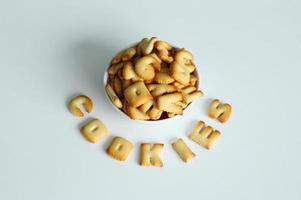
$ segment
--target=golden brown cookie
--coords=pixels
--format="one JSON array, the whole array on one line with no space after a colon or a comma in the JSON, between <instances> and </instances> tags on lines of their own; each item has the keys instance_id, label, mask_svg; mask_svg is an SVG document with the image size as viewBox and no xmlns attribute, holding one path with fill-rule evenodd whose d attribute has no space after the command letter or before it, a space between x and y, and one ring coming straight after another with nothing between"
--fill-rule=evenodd
<instances>
[{"instance_id":1,"label":"golden brown cookie","mask_svg":"<svg viewBox=\"0 0 301 200\"><path fill-rule=\"evenodd\" d=\"M145 85L142 81L139 81L127 87L124 93L125 98L130 106L137 107L153 99L152 95L149 92Z\"/></svg>"},{"instance_id":2,"label":"golden brown cookie","mask_svg":"<svg viewBox=\"0 0 301 200\"><path fill-rule=\"evenodd\" d=\"M156 102L153 106L147 113L150 117L150 119L155 120L156 120L160 119L161 115L162 115L163 111L158 109Z\"/></svg>"},{"instance_id":3,"label":"golden brown cookie","mask_svg":"<svg viewBox=\"0 0 301 200\"><path fill-rule=\"evenodd\" d=\"M122 61L127 61L131 59L135 56L136 52L136 49L133 47L126 49L119 52L118 54L114 56L111 62L112 65L120 63Z\"/></svg>"},{"instance_id":4,"label":"golden brown cookie","mask_svg":"<svg viewBox=\"0 0 301 200\"><path fill-rule=\"evenodd\" d=\"M143 166L150 166L163 167L163 163L159 155L164 146L164 144L155 144L143 143L141 144L140 155L140 165Z\"/></svg>"},{"instance_id":5,"label":"golden brown cookie","mask_svg":"<svg viewBox=\"0 0 301 200\"><path fill-rule=\"evenodd\" d=\"M155 97L161 96L162 95L166 93L176 92L176 88L172 85L160 84L150 84L148 85L147 86L148 90L150 91L152 96Z\"/></svg>"},{"instance_id":6,"label":"golden brown cookie","mask_svg":"<svg viewBox=\"0 0 301 200\"><path fill-rule=\"evenodd\" d=\"M160 118L163 112L163 111L158 109L156 102L153 100L151 100L147 102L139 107L139 110L149 116L150 119L155 120Z\"/></svg>"},{"instance_id":7,"label":"golden brown cookie","mask_svg":"<svg viewBox=\"0 0 301 200\"><path fill-rule=\"evenodd\" d=\"M103 138L108 135L108 130L106 126L98 119L93 119L86 123L81 129L81 131L83 135L89 142L94 143L98 142L99 141Z\"/></svg>"},{"instance_id":8,"label":"golden brown cookie","mask_svg":"<svg viewBox=\"0 0 301 200\"><path fill-rule=\"evenodd\" d=\"M217 130L215 130L210 126L206 126L204 122L202 121L198 121L197 124L193 130L189 135L189 138L193 141L201 145L207 149L210 149L216 140L220 137L221 133Z\"/></svg>"},{"instance_id":9,"label":"golden brown cookie","mask_svg":"<svg viewBox=\"0 0 301 200\"><path fill-rule=\"evenodd\" d=\"M143 104L139 107L139 110L143 112L143 113L147 113L152 106L153 106L154 102L154 100L149 100L149 101Z\"/></svg>"},{"instance_id":10,"label":"golden brown cookie","mask_svg":"<svg viewBox=\"0 0 301 200\"><path fill-rule=\"evenodd\" d=\"M157 55L156 53L151 53L150 56L154 57L157 61L157 62L161 64L159 65L154 65L155 72L156 71L160 71L161 69L161 65L162 61L160 59Z\"/></svg>"},{"instance_id":11,"label":"golden brown cookie","mask_svg":"<svg viewBox=\"0 0 301 200\"><path fill-rule=\"evenodd\" d=\"M159 72L155 74L154 80L155 82L161 84L169 84L173 82L174 82L174 78L173 78L168 74L170 73L163 72Z\"/></svg>"},{"instance_id":12,"label":"golden brown cookie","mask_svg":"<svg viewBox=\"0 0 301 200\"><path fill-rule=\"evenodd\" d=\"M118 71L123 67L124 63L123 62L119 62L121 63L113 64L109 67L108 72L109 75L113 75L117 74Z\"/></svg>"},{"instance_id":13,"label":"golden brown cookie","mask_svg":"<svg viewBox=\"0 0 301 200\"><path fill-rule=\"evenodd\" d=\"M195 70L195 66L192 61L193 60L193 56L191 52L188 51L183 48L179 50L178 50L175 55L175 61L181 65L188 69L189 73L191 73Z\"/></svg>"},{"instance_id":14,"label":"golden brown cookie","mask_svg":"<svg viewBox=\"0 0 301 200\"><path fill-rule=\"evenodd\" d=\"M182 89L183 88L187 86L183 85L180 83L176 81L175 81L171 84L176 87L177 91L181 91Z\"/></svg>"},{"instance_id":15,"label":"golden brown cookie","mask_svg":"<svg viewBox=\"0 0 301 200\"><path fill-rule=\"evenodd\" d=\"M113 58L111 61L111 63L112 65L117 64L120 62L121 62L124 51L123 49L122 51L118 52Z\"/></svg>"},{"instance_id":16,"label":"golden brown cookie","mask_svg":"<svg viewBox=\"0 0 301 200\"><path fill-rule=\"evenodd\" d=\"M173 57L169 55L169 51L171 51L173 49L171 45L166 42L162 41L158 41L155 43L155 47L159 52L159 58L165 62L170 63L173 61Z\"/></svg>"},{"instance_id":17,"label":"golden brown cookie","mask_svg":"<svg viewBox=\"0 0 301 200\"><path fill-rule=\"evenodd\" d=\"M151 118L145 113L138 109L138 108L130 106L127 106L127 113L130 118L136 120L147 120Z\"/></svg>"},{"instance_id":18,"label":"golden brown cookie","mask_svg":"<svg viewBox=\"0 0 301 200\"><path fill-rule=\"evenodd\" d=\"M128 61L132 59L135 55L136 53L136 49L134 47L130 47L132 48L129 48L124 51L121 59L123 60L121 61Z\"/></svg>"},{"instance_id":19,"label":"golden brown cookie","mask_svg":"<svg viewBox=\"0 0 301 200\"><path fill-rule=\"evenodd\" d=\"M224 123L230 118L232 112L232 108L230 104L221 104L219 100L218 99L214 99L210 104L209 107L209 117L213 118L214 119L218 119L219 122Z\"/></svg>"},{"instance_id":20,"label":"golden brown cookie","mask_svg":"<svg viewBox=\"0 0 301 200\"><path fill-rule=\"evenodd\" d=\"M118 96L118 97L122 97L123 96L122 83L119 77L117 75L116 77L115 75L114 80L113 86L114 90Z\"/></svg>"},{"instance_id":21,"label":"golden brown cookie","mask_svg":"<svg viewBox=\"0 0 301 200\"><path fill-rule=\"evenodd\" d=\"M195 157L195 155L182 139L181 138L179 139L175 142L172 145L173 149L176 151L179 156L184 162L188 162L189 161L193 158Z\"/></svg>"},{"instance_id":22,"label":"golden brown cookie","mask_svg":"<svg viewBox=\"0 0 301 200\"><path fill-rule=\"evenodd\" d=\"M153 38L145 38L141 40L137 46L137 49L138 53L137 51L138 56L145 55L149 55L153 50L155 42L159 40L155 37L151 37Z\"/></svg>"},{"instance_id":23,"label":"golden brown cookie","mask_svg":"<svg viewBox=\"0 0 301 200\"><path fill-rule=\"evenodd\" d=\"M183 98L185 103L188 104L200 97L203 96L203 92L199 90L196 90L196 87L192 86L188 86L182 89Z\"/></svg>"},{"instance_id":24,"label":"golden brown cookie","mask_svg":"<svg viewBox=\"0 0 301 200\"><path fill-rule=\"evenodd\" d=\"M93 108L93 103L91 99L88 96L83 95L77 96L70 100L68 107L70 112L74 115L79 117L83 117L84 115L84 114L80 109L81 104L83 107L88 113L92 112Z\"/></svg>"},{"instance_id":25,"label":"golden brown cookie","mask_svg":"<svg viewBox=\"0 0 301 200\"><path fill-rule=\"evenodd\" d=\"M112 103L119 108L122 108L122 104L119 98L113 89L108 83L106 86L106 91Z\"/></svg>"},{"instance_id":26,"label":"golden brown cookie","mask_svg":"<svg viewBox=\"0 0 301 200\"><path fill-rule=\"evenodd\" d=\"M184 66L186 65L182 65L175 61L171 63L170 72L171 77L175 79L176 81L185 86L189 84L190 78L190 73L187 67Z\"/></svg>"},{"instance_id":27,"label":"golden brown cookie","mask_svg":"<svg viewBox=\"0 0 301 200\"><path fill-rule=\"evenodd\" d=\"M179 101L181 102L176 102L175 104L182 107L184 110L188 105L189 104Z\"/></svg>"},{"instance_id":28,"label":"golden brown cookie","mask_svg":"<svg viewBox=\"0 0 301 200\"><path fill-rule=\"evenodd\" d=\"M120 161L125 161L127 158L129 154L132 150L133 148L133 144L129 141L124 138L120 137L115 137L112 141L110 145L107 150L108 155L109 155L113 158Z\"/></svg>"},{"instance_id":29,"label":"golden brown cookie","mask_svg":"<svg viewBox=\"0 0 301 200\"><path fill-rule=\"evenodd\" d=\"M134 70L133 64L130 62L126 62L124 65L123 69L122 70L122 74L124 78L124 79L134 81L132 82L140 81L143 79L139 77Z\"/></svg>"},{"instance_id":30,"label":"golden brown cookie","mask_svg":"<svg viewBox=\"0 0 301 200\"><path fill-rule=\"evenodd\" d=\"M181 93L177 92L176 93L166 94L158 97L157 101L158 103L158 108L161 110L171 113L178 114L182 114L183 112L183 108L175 103L179 102L183 100L183 97Z\"/></svg>"},{"instance_id":31,"label":"golden brown cookie","mask_svg":"<svg viewBox=\"0 0 301 200\"><path fill-rule=\"evenodd\" d=\"M134 68L137 75L144 80L152 80L155 76L155 69L160 68L160 64L153 56L147 55L149 56L145 56L138 59L136 63Z\"/></svg>"}]
</instances>

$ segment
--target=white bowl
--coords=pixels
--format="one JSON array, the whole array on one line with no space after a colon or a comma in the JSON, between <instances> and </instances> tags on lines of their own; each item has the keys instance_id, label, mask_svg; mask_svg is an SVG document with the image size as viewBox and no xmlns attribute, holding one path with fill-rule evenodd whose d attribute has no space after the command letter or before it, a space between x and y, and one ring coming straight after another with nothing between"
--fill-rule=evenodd
<instances>
[{"instance_id":1,"label":"white bowl","mask_svg":"<svg viewBox=\"0 0 301 200\"><path fill-rule=\"evenodd\" d=\"M122 115L126 116L127 118L128 119L143 123L152 123L150 124L165 122L169 122L169 121L177 119L181 117L187 112L189 111L189 108L193 102L190 103L184 110L182 115L177 115L173 117L169 118L167 118L159 120L136 120L132 119L125 113L120 109L113 104L108 95L105 88L107 83L108 77L108 73L107 71L110 66L109 64L108 67L105 72L103 78L104 88L104 92L105 90L107 100L109 101L112 106L116 110ZM193 73L196 77L197 75L198 80L196 84L196 88L199 89L199 77L197 69L197 66L195 70ZM135 45L135 44L131 46L129 47L131 47ZM178 49L177 47L174 48Z\"/></svg>"}]
</instances>

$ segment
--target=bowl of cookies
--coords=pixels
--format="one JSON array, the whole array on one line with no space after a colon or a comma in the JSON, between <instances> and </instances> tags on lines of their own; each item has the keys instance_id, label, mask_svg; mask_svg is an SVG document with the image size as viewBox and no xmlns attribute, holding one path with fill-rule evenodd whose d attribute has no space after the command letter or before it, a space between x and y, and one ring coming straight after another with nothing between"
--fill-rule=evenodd
<instances>
[{"instance_id":1,"label":"bowl of cookies","mask_svg":"<svg viewBox=\"0 0 301 200\"><path fill-rule=\"evenodd\" d=\"M113 57L107 70L104 75L104 83L107 96L112 105L121 113L133 120L139 120L152 122L157 121L163 121L183 115L185 111L193 101L202 96L203 92L199 88L200 81L196 66L193 61L193 57L192 53L185 49L176 47L155 37L150 38L145 38L118 53Z\"/></svg>"}]
</instances>

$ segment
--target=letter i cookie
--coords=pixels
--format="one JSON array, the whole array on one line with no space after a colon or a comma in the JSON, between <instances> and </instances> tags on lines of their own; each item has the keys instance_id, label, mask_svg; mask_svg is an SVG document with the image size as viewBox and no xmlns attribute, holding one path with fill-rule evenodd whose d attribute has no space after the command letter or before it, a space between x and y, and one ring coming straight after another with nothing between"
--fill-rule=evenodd
<instances>
[{"instance_id":1,"label":"letter i cookie","mask_svg":"<svg viewBox=\"0 0 301 200\"><path fill-rule=\"evenodd\" d=\"M177 153L182 160L187 163L189 161L195 157L195 155L182 139L181 138L179 139L175 142L172 145L173 148Z\"/></svg>"}]
</instances>

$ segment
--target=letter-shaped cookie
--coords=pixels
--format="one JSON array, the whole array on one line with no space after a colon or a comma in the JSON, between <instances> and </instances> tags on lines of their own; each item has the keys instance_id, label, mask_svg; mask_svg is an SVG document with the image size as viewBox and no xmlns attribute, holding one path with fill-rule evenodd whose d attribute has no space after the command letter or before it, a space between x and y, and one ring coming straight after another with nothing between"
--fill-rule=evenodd
<instances>
[{"instance_id":1,"label":"letter-shaped cookie","mask_svg":"<svg viewBox=\"0 0 301 200\"><path fill-rule=\"evenodd\" d=\"M184 49L181 49L177 51L175 55L175 59L171 64L171 75L175 80L184 85L188 85L190 81L190 73L191 73L195 70L195 66L192 62L193 57L191 53Z\"/></svg>"},{"instance_id":2,"label":"letter-shaped cookie","mask_svg":"<svg viewBox=\"0 0 301 200\"><path fill-rule=\"evenodd\" d=\"M126 49L123 54L122 57L122 61L127 61L131 59L136 53L136 49L133 47Z\"/></svg>"},{"instance_id":3,"label":"letter-shaped cookie","mask_svg":"<svg viewBox=\"0 0 301 200\"><path fill-rule=\"evenodd\" d=\"M88 97L84 95L79 95L81 96L74 97L69 103L68 107L71 113L76 116L81 117L85 116L84 115L84 114L80 109L80 105L82 105L87 112L90 113L93 109L93 104L92 100Z\"/></svg>"},{"instance_id":4,"label":"letter-shaped cookie","mask_svg":"<svg viewBox=\"0 0 301 200\"><path fill-rule=\"evenodd\" d=\"M134 47L130 47L132 48L129 48L125 50L121 51L116 55L113 58L111 62L112 65L120 63L122 61L127 61L131 59L136 53L136 49Z\"/></svg>"},{"instance_id":5,"label":"letter-shaped cookie","mask_svg":"<svg viewBox=\"0 0 301 200\"><path fill-rule=\"evenodd\" d=\"M174 78L171 77L168 72L159 72L155 74L154 80L155 82L161 84L169 84L173 82L174 82Z\"/></svg>"},{"instance_id":6,"label":"letter-shaped cookie","mask_svg":"<svg viewBox=\"0 0 301 200\"><path fill-rule=\"evenodd\" d=\"M137 52L138 56L141 56L143 53L143 55L147 55L151 53L154 47L155 42L158 41L158 38L154 37L150 38L145 38L140 41L137 47Z\"/></svg>"},{"instance_id":7,"label":"letter-shaped cookie","mask_svg":"<svg viewBox=\"0 0 301 200\"><path fill-rule=\"evenodd\" d=\"M154 57L158 62L158 63L162 64L160 63L163 63L162 62L159 57L158 57L156 53L151 53L150 56ZM156 66L157 67L159 68L156 68L155 69L156 71L160 71L161 69L161 65L159 66L160 67Z\"/></svg>"},{"instance_id":8,"label":"letter-shaped cookie","mask_svg":"<svg viewBox=\"0 0 301 200\"><path fill-rule=\"evenodd\" d=\"M81 128L81 131L83 135L88 141L92 143L96 143L97 142L103 138L108 135L108 130L106 126L98 119L94 119L92 120L91 120L87 123Z\"/></svg>"},{"instance_id":9,"label":"letter-shaped cookie","mask_svg":"<svg viewBox=\"0 0 301 200\"><path fill-rule=\"evenodd\" d=\"M175 82L172 83L173 87L174 85L178 91L180 91L186 86L180 83L175 81Z\"/></svg>"},{"instance_id":10,"label":"letter-shaped cookie","mask_svg":"<svg viewBox=\"0 0 301 200\"><path fill-rule=\"evenodd\" d=\"M172 93L170 94L166 94L158 97L157 101L158 103L158 108L161 110L172 113L177 114L182 114L183 112L183 108L175 103L182 101L183 98L181 93Z\"/></svg>"},{"instance_id":11,"label":"letter-shaped cookie","mask_svg":"<svg viewBox=\"0 0 301 200\"><path fill-rule=\"evenodd\" d=\"M138 59L135 65L135 70L136 74L144 80L152 80L155 76L155 69L156 69L160 68L160 64L157 60L157 59L152 56L148 55Z\"/></svg>"},{"instance_id":12,"label":"letter-shaped cookie","mask_svg":"<svg viewBox=\"0 0 301 200\"><path fill-rule=\"evenodd\" d=\"M122 85L121 79L117 76L114 77L113 86L114 90L118 96L118 97L122 97L123 96Z\"/></svg>"},{"instance_id":13,"label":"letter-shaped cookie","mask_svg":"<svg viewBox=\"0 0 301 200\"><path fill-rule=\"evenodd\" d=\"M179 139L175 142L172 145L173 149L176 151L179 156L184 162L188 162L189 161L193 158L195 157L195 155L182 139L181 138Z\"/></svg>"},{"instance_id":14,"label":"letter-shaped cookie","mask_svg":"<svg viewBox=\"0 0 301 200\"><path fill-rule=\"evenodd\" d=\"M155 120L160 118L163 112L163 111L158 109L157 107L157 103L153 100L151 100L147 102L139 107L139 110L144 113L148 116L149 116L150 119Z\"/></svg>"},{"instance_id":15,"label":"letter-shaped cookie","mask_svg":"<svg viewBox=\"0 0 301 200\"><path fill-rule=\"evenodd\" d=\"M152 96L155 97L160 96L166 93L176 92L176 88L172 85L160 84L150 84L148 85L147 86L148 90L150 91Z\"/></svg>"},{"instance_id":16,"label":"letter-shaped cookie","mask_svg":"<svg viewBox=\"0 0 301 200\"><path fill-rule=\"evenodd\" d=\"M117 160L122 161L126 160L129 154L132 150L133 148L133 144L129 141L121 137L115 137L112 141L110 145L107 150L108 155L109 155L113 158Z\"/></svg>"},{"instance_id":17,"label":"letter-shaped cookie","mask_svg":"<svg viewBox=\"0 0 301 200\"><path fill-rule=\"evenodd\" d=\"M127 87L124 92L125 99L126 99L130 106L137 107L153 99L152 95L149 92L147 88L143 82L141 81L139 81Z\"/></svg>"},{"instance_id":18,"label":"letter-shaped cookie","mask_svg":"<svg viewBox=\"0 0 301 200\"><path fill-rule=\"evenodd\" d=\"M192 61L193 60L193 56L191 52L188 51L183 48L179 50L178 50L175 55L175 61L181 65L186 67L188 69L189 73L193 72L195 70L195 66Z\"/></svg>"},{"instance_id":19,"label":"letter-shaped cookie","mask_svg":"<svg viewBox=\"0 0 301 200\"><path fill-rule=\"evenodd\" d=\"M172 46L166 42L162 41L157 41L155 44L156 49L159 51L159 58L164 61L168 63L171 63L173 61L173 57L171 56L169 56L169 51L172 50Z\"/></svg>"},{"instance_id":20,"label":"letter-shaped cookie","mask_svg":"<svg viewBox=\"0 0 301 200\"><path fill-rule=\"evenodd\" d=\"M140 155L140 165L145 166L149 166L154 165L152 166L162 167L163 165L163 163L160 158L159 154L162 149L163 149L164 145L165 144L154 144L152 145L147 143L143 143L141 144Z\"/></svg>"},{"instance_id":21,"label":"letter-shaped cookie","mask_svg":"<svg viewBox=\"0 0 301 200\"><path fill-rule=\"evenodd\" d=\"M122 68L124 65L124 63L122 62L117 64L112 64L108 69L108 73L109 75L113 75L117 74L117 73L121 68L122 70Z\"/></svg>"},{"instance_id":22,"label":"letter-shaped cookie","mask_svg":"<svg viewBox=\"0 0 301 200\"><path fill-rule=\"evenodd\" d=\"M147 120L151 118L145 113L135 107L129 106L127 106L127 112L128 116L132 119L139 120Z\"/></svg>"},{"instance_id":23,"label":"letter-shaped cookie","mask_svg":"<svg viewBox=\"0 0 301 200\"><path fill-rule=\"evenodd\" d=\"M111 63L112 65L117 64L120 62L121 62L124 51L123 49L122 51L118 52L113 58L111 61Z\"/></svg>"},{"instance_id":24,"label":"letter-shaped cookie","mask_svg":"<svg viewBox=\"0 0 301 200\"><path fill-rule=\"evenodd\" d=\"M106 86L106 91L112 103L119 108L122 108L122 103L113 89L108 83Z\"/></svg>"},{"instance_id":25,"label":"letter-shaped cookie","mask_svg":"<svg viewBox=\"0 0 301 200\"><path fill-rule=\"evenodd\" d=\"M198 121L197 125L195 127L191 133L189 134L189 138L193 141L201 145L207 149L210 149L214 143L220 136L220 132L217 130L212 130L214 129L210 126L205 126L205 123L202 121Z\"/></svg>"},{"instance_id":26,"label":"letter-shaped cookie","mask_svg":"<svg viewBox=\"0 0 301 200\"><path fill-rule=\"evenodd\" d=\"M203 94L201 91L195 89L197 88L193 86L188 86L182 89L183 98L186 104L188 104L200 97L204 95Z\"/></svg>"},{"instance_id":27,"label":"letter-shaped cookie","mask_svg":"<svg viewBox=\"0 0 301 200\"><path fill-rule=\"evenodd\" d=\"M217 119L219 122L224 123L229 119L232 112L232 108L231 105L227 104L221 104L219 100L218 99L214 99L210 104L209 107L209 111L208 113L210 118Z\"/></svg>"},{"instance_id":28,"label":"letter-shaped cookie","mask_svg":"<svg viewBox=\"0 0 301 200\"><path fill-rule=\"evenodd\" d=\"M175 61L171 63L170 72L171 77L173 78L180 83L184 85L188 85L190 80L190 74L189 70L185 66L178 63L178 62Z\"/></svg>"},{"instance_id":29,"label":"letter-shaped cookie","mask_svg":"<svg viewBox=\"0 0 301 200\"><path fill-rule=\"evenodd\" d=\"M122 70L122 74L124 78L124 79L128 80L132 80L134 82L141 80L143 80L139 77L138 76L134 70L133 64L130 62L126 62L124 65L123 69Z\"/></svg>"}]
</instances>

